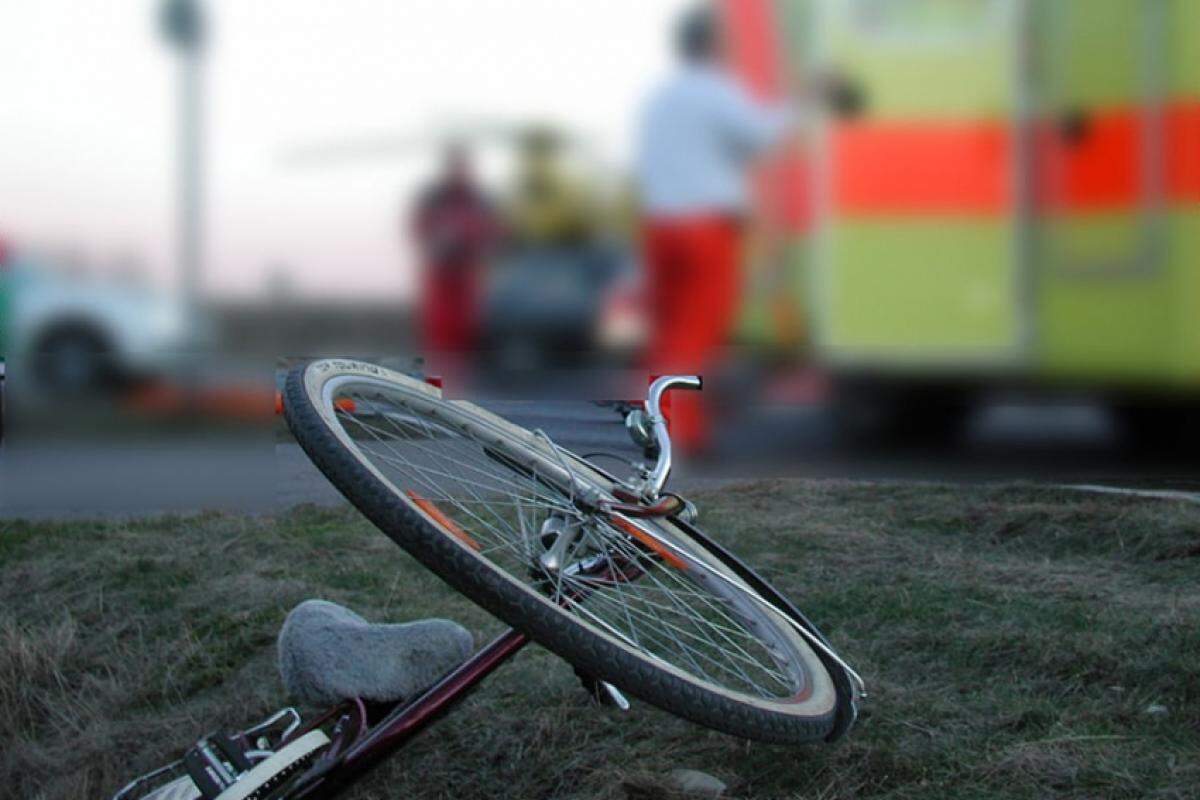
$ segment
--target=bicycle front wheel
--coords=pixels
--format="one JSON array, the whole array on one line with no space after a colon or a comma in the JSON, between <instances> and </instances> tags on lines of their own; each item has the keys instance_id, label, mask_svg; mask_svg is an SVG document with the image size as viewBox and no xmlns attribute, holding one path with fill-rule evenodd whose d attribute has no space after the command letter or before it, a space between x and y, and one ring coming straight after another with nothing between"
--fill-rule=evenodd
<instances>
[{"instance_id":1,"label":"bicycle front wheel","mask_svg":"<svg viewBox=\"0 0 1200 800\"><path fill-rule=\"evenodd\" d=\"M852 702L846 684L788 619L745 580L736 565L671 521L638 519L597 511L597 501L615 500L616 485L605 473L547 440L471 404L443 400L438 389L370 363L324 359L292 370L284 392L286 421L303 449L335 486L383 532L462 594L584 671L665 710L714 729L755 740L798 744L828 737L841 705Z\"/></svg>"}]
</instances>

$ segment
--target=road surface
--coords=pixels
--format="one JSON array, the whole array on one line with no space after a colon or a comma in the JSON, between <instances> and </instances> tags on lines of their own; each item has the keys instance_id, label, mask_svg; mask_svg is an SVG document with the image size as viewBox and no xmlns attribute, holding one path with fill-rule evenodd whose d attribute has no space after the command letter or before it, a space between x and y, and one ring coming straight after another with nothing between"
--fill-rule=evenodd
<instances>
[{"instance_id":1,"label":"road surface","mask_svg":"<svg viewBox=\"0 0 1200 800\"><path fill-rule=\"evenodd\" d=\"M765 409L722 432L713 458L703 463L681 462L671 486L685 491L745 479L767 477L988 482L1019 481L1120 487L1200 494L1200 479L1187 452L1168 457L1135 456L1123 449L1102 410L1085 406L991 408L976 421L963 445L938 451L915 448L869 452L845 449L836 442L827 410L819 406ZM129 444L65 442L21 445L10 441L0 452L0 517L56 518L135 517L206 510L267 513L304 503L333 504L344 502L295 445L264 430L261 435L231 439L196 437ZM486 404L494 411L529 429L541 428L559 444L578 453L609 452L633 460L637 455L613 409L586 402L531 403L498 401Z\"/></svg>"}]
</instances>

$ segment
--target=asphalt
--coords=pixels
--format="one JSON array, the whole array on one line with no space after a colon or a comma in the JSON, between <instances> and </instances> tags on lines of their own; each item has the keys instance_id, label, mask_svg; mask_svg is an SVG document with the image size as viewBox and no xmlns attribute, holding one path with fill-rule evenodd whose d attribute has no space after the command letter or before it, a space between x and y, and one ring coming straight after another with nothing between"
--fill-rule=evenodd
<instances>
[{"instance_id":1,"label":"asphalt","mask_svg":"<svg viewBox=\"0 0 1200 800\"><path fill-rule=\"evenodd\" d=\"M712 454L704 461L681 460L671 485L682 492L757 478L788 477L879 481L988 482L1016 481L1124 489L1200 499L1200 482L1191 453L1132 453L1124 448L1103 411L1086 405L1042 407L997 406L978 417L962 444L941 448L848 448L836 439L828 411L820 406L764 408L723 428ZM114 518L193 513L204 510L268 513L306 503L330 505L344 502L295 444L263 431L261 436L229 438L200 437L135 444L108 442L7 443L0 451L0 519ZM485 405L523 427L541 430L564 447L580 453L607 453L629 461L638 456L613 408L585 402L531 402L497 401ZM619 471L621 462L609 459L604 465Z\"/></svg>"}]
</instances>

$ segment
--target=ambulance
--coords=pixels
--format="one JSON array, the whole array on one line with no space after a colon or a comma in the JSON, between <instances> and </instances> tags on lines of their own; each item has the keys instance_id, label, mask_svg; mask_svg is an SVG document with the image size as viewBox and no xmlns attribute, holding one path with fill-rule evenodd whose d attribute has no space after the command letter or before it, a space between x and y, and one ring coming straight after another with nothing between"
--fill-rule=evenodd
<instances>
[{"instance_id":1,"label":"ambulance","mask_svg":"<svg viewBox=\"0 0 1200 800\"><path fill-rule=\"evenodd\" d=\"M765 184L779 186L779 170L805 176L788 187L808 215L794 230L793 269L803 277L802 313L814 358L837 379L839 405L852 425L950 428L977 400L1001 387L1080 391L1104 398L1139 433L1169 434L1200 409L1200 2L1183 0L727 0L725 7L738 72L761 94L783 93L799 75L825 75L841 98L811 139L806 169L777 165Z\"/></svg>"}]
</instances>

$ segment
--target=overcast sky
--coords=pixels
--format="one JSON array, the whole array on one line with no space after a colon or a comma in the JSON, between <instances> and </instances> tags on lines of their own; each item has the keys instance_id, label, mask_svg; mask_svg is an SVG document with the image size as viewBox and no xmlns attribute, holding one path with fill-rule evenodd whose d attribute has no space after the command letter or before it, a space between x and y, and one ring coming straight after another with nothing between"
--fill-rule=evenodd
<instances>
[{"instance_id":1,"label":"overcast sky","mask_svg":"<svg viewBox=\"0 0 1200 800\"><path fill-rule=\"evenodd\" d=\"M403 199L430 169L434 154L299 171L279 163L286 147L365 134L409 134L424 129L434 118L466 114L511 119L550 118L591 133L608 159L627 165L630 128L641 94L669 68L669 24L684 0L209 0L215 29L208 67L208 287L220 293L257 291L272 265L287 265L295 272L298 291L306 293L408 292L409 284L396 226ZM0 232L20 243L56 244L102 262L137 253L156 276L172 275L175 64L157 40L152 0L13 0L0 5Z\"/></svg>"}]
</instances>

